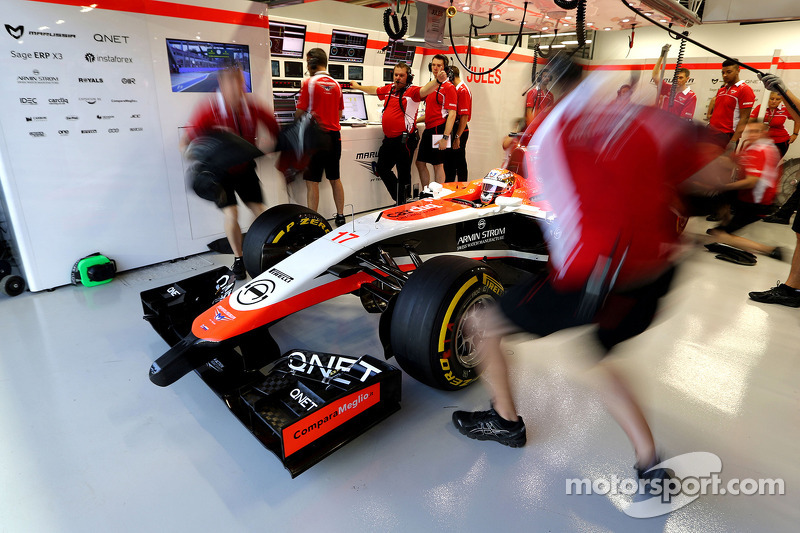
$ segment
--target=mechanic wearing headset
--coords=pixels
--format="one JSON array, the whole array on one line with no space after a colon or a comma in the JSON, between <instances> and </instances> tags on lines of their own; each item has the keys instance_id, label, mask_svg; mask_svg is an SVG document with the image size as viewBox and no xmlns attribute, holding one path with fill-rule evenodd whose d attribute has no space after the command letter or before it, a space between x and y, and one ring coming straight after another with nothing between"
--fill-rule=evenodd
<instances>
[{"instance_id":1,"label":"mechanic wearing headset","mask_svg":"<svg viewBox=\"0 0 800 533\"><path fill-rule=\"evenodd\" d=\"M351 82L351 87L369 94L376 95L385 103L382 118L382 128L385 136L378 154L377 171L393 199L399 205L406 202L411 182L411 163L419 140L416 123L419 104L423 98L435 90L439 85L438 80L432 80L422 88L412 85L413 77L408 64L400 62L393 69L393 83L382 87L361 85L355 81ZM440 76L443 81L447 79L447 74L441 71ZM397 166L397 175L391 170Z\"/></svg>"},{"instance_id":2,"label":"mechanic wearing headset","mask_svg":"<svg viewBox=\"0 0 800 533\"><path fill-rule=\"evenodd\" d=\"M440 83L435 92L427 95L425 102L425 129L422 136L416 164L422 186L427 186L430 182L430 176L427 166L428 162L434 166L435 180L440 183L444 183L445 177L443 162L451 155L445 151L451 144L451 137L457 114L457 95L455 87L448 79ZM429 66L435 81L441 71L449 74L449 61L447 57L441 54L435 54ZM434 135L441 136L436 144L433 140Z\"/></svg>"},{"instance_id":3,"label":"mechanic wearing headset","mask_svg":"<svg viewBox=\"0 0 800 533\"><path fill-rule=\"evenodd\" d=\"M344 105L341 87L327 72L327 55L321 48L312 48L306 55L308 71L311 76L302 83L295 116L298 117L307 112L313 115L322 131L320 145L311 158L304 177L307 187L307 206L314 211L318 210L319 196L319 185L324 171L331 186L336 210L334 222L337 228L346 222L344 214L344 191L340 179L341 139L340 132L341 128L340 121Z\"/></svg>"},{"instance_id":4,"label":"mechanic wearing headset","mask_svg":"<svg viewBox=\"0 0 800 533\"><path fill-rule=\"evenodd\" d=\"M456 88L457 96L457 115L455 131L452 142L452 153L444 162L446 182L469 181L466 157L466 145L469 135L468 123L471 118L472 104L472 95L465 82L460 79L460 71L456 66L451 67L453 75L453 82Z\"/></svg>"}]
</instances>

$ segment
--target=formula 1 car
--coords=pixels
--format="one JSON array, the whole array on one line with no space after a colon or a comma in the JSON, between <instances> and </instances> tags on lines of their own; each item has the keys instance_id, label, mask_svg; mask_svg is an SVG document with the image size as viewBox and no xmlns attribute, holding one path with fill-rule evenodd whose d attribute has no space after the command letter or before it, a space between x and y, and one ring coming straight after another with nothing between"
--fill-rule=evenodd
<instances>
[{"instance_id":1,"label":"formula 1 car","mask_svg":"<svg viewBox=\"0 0 800 533\"><path fill-rule=\"evenodd\" d=\"M252 279L234 292L231 272L225 268L142 293L145 317L172 348L154 362L149 372L152 383L167 386L194 369L248 427L295 475L400 407L400 372L380 359L291 350L283 357L268 328L293 313L349 292L359 298L366 312L381 313L378 333L387 359L394 357L400 367L417 380L436 388L453 391L473 383L478 377L476 344L483 332L471 317L527 273L544 268L548 256L540 224L552 219L548 204L539 198L536 183L506 169L493 169L485 178L467 183L433 184L425 191L430 197L361 217L335 230L317 213L300 205L279 205L264 212L250 226L244 241L244 264ZM306 449L304 443L314 441L323 426L333 432ZM341 406L355 403L365 410L359 421L357 409L341 411ZM370 400L357 401L370 389ZM353 421L342 416L355 412Z\"/></svg>"}]
</instances>

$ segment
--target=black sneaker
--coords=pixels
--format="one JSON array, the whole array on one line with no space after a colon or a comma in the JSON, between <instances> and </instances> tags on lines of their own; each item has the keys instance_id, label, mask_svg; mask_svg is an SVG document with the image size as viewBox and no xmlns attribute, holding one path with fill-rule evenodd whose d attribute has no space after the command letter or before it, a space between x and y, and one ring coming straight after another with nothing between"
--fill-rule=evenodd
<instances>
[{"instance_id":1,"label":"black sneaker","mask_svg":"<svg viewBox=\"0 0 800 533\"><path fill-rule=\"evenodd\" d=\"M782 283L778 282L776 286L766 291L758 292L750 292L749 297L753 300L761 303L778 304L790 307L796 308L800 307L800 291L794 289Z\"/></svg>"},{"instance_id":2,"label":"black sneaker","mask_svg":"<svg viewBox=\"0 0 800 533\"><path fill-rule=\"evenodd\" d=\"M783 251L781 247L776 246L771 253L768 254L768 257L773 258L779 260L783 260Z\"/></svg>"},{"instance_id":3,"label":"black sneaker","mask_svg":"<svg viewBox=\"0 0 800 533\"><path fill-rule=\"evenodd\" d=\"M520 447L526 444L526 430L522 416L515 422L504 420L493 408L487 411L478 411L474 412L460 411L454 412L452 418L454 424L460 433L470 438L478 440L492 440L511 447Z\"/></svg>"},{"instance_id":4,"label":"black sneaker","mask_svg":"<svg viewBox=\"0 0 800 533\"><path fill-rule=\"evenodd\" d=\"M337 228L345 224L346 223L346 219L344 215L342 214L336 214L335 216L334 223Z\"/></svg>"},{"instance_id":5,"label":"black sneaker","mask_svg":"<svg viewBox=\"0 0 800 533\"><path fill-rule=\"evenodd\" d=\"M764 218L764 222L771 223L787 225L790 223L791 214L788 216L784 216L779 212L777 212Z\"/></svg>"},{"instance_id":6,"label":"black sneaker","mask_svg":"<svg viewBox=\"0 0 800 533\"><path fill-rule=\"evenodd\" d=\"M237 280L243 280L247 278L247 273L245 267L243 263L243 257L236 257L234 262L231 268Z\"/></svg>"},{"instance_id":7,"label":"black sneaker","mask_svg":"<svg viewBox=\"0 0 800 533\"><path fill-rule=\"evenodd\" d=\"M639 483L639 489L638 494L646 499L655 496L660 496L663 502L669 502L671 491L665 489L673 478L674 474L671 470L663 468L654 467L662 462L660 457L657 454L650 465L643 467L638 464L634 465Z\"/></svg>"}]
</instances>

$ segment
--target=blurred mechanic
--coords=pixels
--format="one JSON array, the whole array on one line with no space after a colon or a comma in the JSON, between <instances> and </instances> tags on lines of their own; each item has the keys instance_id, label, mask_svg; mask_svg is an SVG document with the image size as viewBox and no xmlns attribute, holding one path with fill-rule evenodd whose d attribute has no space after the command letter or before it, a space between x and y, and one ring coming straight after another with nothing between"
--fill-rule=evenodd
<instances>
[{"instance_id":1,"label":"blurred mechanic","mask_svg":"<svg viewBox=\"0 0 800 533\"><path fill-rule=\"evenodd\" d=\"M184 154L191 140L210 131L218 129L233 132L265 152L272 151L279 129L273 114L251 94L245 92L244 76L239 65L232 63L218 72L219 89L210 99L202 103L195 109L179 142L180 149ZM225 233L235 258L232 269L237 279L242 281L247 276L243 261L243 239L238 220L236 193L257 218L265 209L260 181L256 172L256 162L250 162L228 170L221 183L225 193L218 196L215 203L223 212Z\"/></svg>"},{"instance_id":2,"label":"blurred mechanic","mask_svg":"<svg viewBox=\"0 0 800 533\"><path fill-rule=\"evenodd\" d=\"M457 112L457 95L455 87L449 80L439 81L437 89L425 98L425 111L424 115L425 127L420 143L416 164L422 187L427 186L430 182L430 175L426 164L431 164L434 168L435 180L440 183L445 182L444 162L450 155L449 149ZM441 54L436 54L429 65L435 82L442 71L449 75L449 61L447 57ZM434 136L439 140L435 143Z\"/></svg>"},{"instance_id":3,"label":"blurred mechanic","mask_svg":"<svg viewBox=\"0 0 800 533\"><path fill-rule=\"evenodd\" d=\"M554 103L554 97L548 87L552 80L552 74L545 68L541 74L540 81L526 94L526 106L525 119L526 125L531 123L539 113L543 112L552 107Z\"/></svg>"},{"instance_id":4,"label":"blurred mechanic","mask_svg":"<svg viewBox=\"0 0 800 533\"><path fill-rule=\"evenodd\" d=\"M452 418L457 429L468 437L517 447L526 444L526 427L515 407L506 360L500 346L501 336L517 330L543 336L575 325L597 324L596 338L604 356L616 345L646 330L653 318L660 298L668 292L674 273L672 257L678 243L676 224L677 191L682 181L713 159L721 150L710 142L697 142L707 131L652 107L620 106L608 92L608 84L595 75L562 100L539 125L528 144L524 162L528 179L536 179L541 188L541 197L551 205L555 217L541 226L550 251L548 272L530 277L511 288L480 323L486 337L481 346L483 371L481 380L491 392L491 408L486 411L456 411ZM598 389L606 407L625 432L635 451L637 472L641 479L664 475L646 470L660 462L650 429L628 386L607 359L595 367ZM569 79L578 80L580 68L563 67ZM684 154L680 159L672 156L677 152Z\"/></svg>"},{"instance_id":5,"label":"blurred mechanic","mask_svg":"<svg viewBox=\"0 0 800 533\"><path fill-rule=\"evenodd\" d=\"M340 85L326 71L328 62L326 53L321 48L313 48L307 52L306 57L308 71L311 77L303 81L297 105L295 116L299 117L304 113L312 113L322 131L318 148L310 159L308 167L304 173L304 178L307 188L307 206L317 212L319 201L319 186L324 172L331 186L336 211L334 222L337 227L343 225L346 221L344 214L344 191L340 179L341 139L340 132L341 128L340 121L344 107L344 103Z\"/></svg>"},{"instance_id":6,"label":"blurred mechanic","mask_svg":"<svg viewBox=\"0 0 800 533\"><path fill-rule=\"evenodd\" d=\"M446 182L469 181L466 157L466 146L469 135L468 123L471 118L472 108L472 95L466 83L461 80L459 67L452 66L453 82L456 88L457 98L457 115L452 143L452 152L444 163L445 169Z\"/></svg>"},{"instance_id":7,"label":"blurred mechanic","mask_svg":"<svg viewBox=\"0 0 800 533\"><path fill-rule=\"evenodd\" d=\"M439 87L439 82L434 78L422 88L412 85L413 77L409 65L400 61L393 69L393 83L382 87L361 85L355 81L351 82L351 88L375 95L385 102L382 117L382 128L385 136L378 154L377 171L388 191L398 205L405 203L410 194L411 174L411 167L413 156L419 141L416 123L419 105L422 99ZM441 80L447 80L447 74L443 70L439 74ZM397 175L392 171L397 166Z\"/></svg>"}]
</instances>

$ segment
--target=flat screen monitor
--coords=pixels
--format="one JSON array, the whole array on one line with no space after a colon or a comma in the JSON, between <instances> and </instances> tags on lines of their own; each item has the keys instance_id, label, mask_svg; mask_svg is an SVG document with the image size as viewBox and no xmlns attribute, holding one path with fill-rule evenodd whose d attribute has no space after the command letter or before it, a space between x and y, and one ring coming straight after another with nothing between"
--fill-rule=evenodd
<instances>
[{"instance_id":1,"label":"flat screen monitor","mask_svg":"<svg viewBox=\"0 0 800 533\"><path fill-rule=\"evenodd\" d=\"M252 92L250 69L249 50L248 45L199 41L192 41L167 38L166 42L172 92L215 92L218 87L217 73L233 61L240 65L244 75L246 92Z\"/></svg>"},{"instance_id":2,"label":"flat screen monitor","mask_svg":"<svg viewBox=\"0 0 800 533\"><path fill-rule=\"evenodd\" d=\"M303 58L306 30L306 26L275 21L269 21L270 51L272 57Z\"/></svg>"},{"instance_id":3,"label":"flat screen monitor","mask_svg":"<svg viewBox=\"0 0 800 533\"><path fill-rule=\"evenodd\" d=\"M387 83L392 83L393 81L393 73L394 69L392 68L384 68L383 71L383 81Z\"/></svg>"},{"instance_id":4,"label":"flat screen monitor","mask_svg":"<svg viewBox=\"0 0 800 533\"><path fill-rule=\"evenodd\" d=\"M284 61L284 76L288 78L303 78L304 65L302 62L288 61Z\"/></svg>"},{"instance_id":5,"label":"flat screen monitor","mask_svg":"<svg viewBox=\"0 0 800 533\"><path fill-rule=\"evenodd\" d=\"M280 77L280 65L279 61L273 60L271 60L271 75L274 77Z\"/></svg>"},{"instance_id":6,"label":"flat screen monitor","mask_svg":"<svg viewBox=\"0 0 800 533\"><path fill-rule=\"evenodd\" d=\"M329 64L327 69L332 78L339 80L345 80L345 72L344 65L338 64Z\"/></svg>"},{"instance_id":7,"label":"flat screen monitor","mask_svg":"<svg viewBox=\"0 0 800 533\"><path fill-rule=\"evenodd\" d=\"M349 65L348 68L348 79L352 80L363 81L363 66L357 66Z\"/></svg>"},{"instance_id":8,"label":"flat screen monitor","mask_svg":"<svg viewBox=\"0 0 800 533\"><path fill-rule=\"evenodd\" d=\"M277 122L281 125L285 125L290 123L294 120L294 116L296 109L296 99L299 93L295 92L273 92L273 104L274 112Z\"/></svg>"},{"instance_id":9,"label":"flat screen monitor","mask_svg":"<svg viewBox=\"0 0 800 533\"><path fill-rule=\"evenodd\" d=\"M358 92L352 93L343 93L344 106L343 115L343 120L349 120L354 119L366 121L368 120L364 93Z\"/></svg>"},{"instance_id":10,"label":"flat screen monitor","mask_svg":"<svg viewBox=\"0 0 800 533\"><path fill-rule=\"evenodd\" d=\"M359 63L364 63L368 34L334 29L331 35L331 43L329 55L329 60L336 61Z\"/></svg>"},{"instance_id":11,"label":"flat screen monitor","mask_svg":"<svg viewBox=\"0 0 800 533\"><path fill-rule=\"evenodd\" d=\"M392 41L385 55L384 65L395 65L402 61L412 67L416 48L414 45L405 45L403 40L399 40L395 41Z\"/></svg>"}]
</instances>

